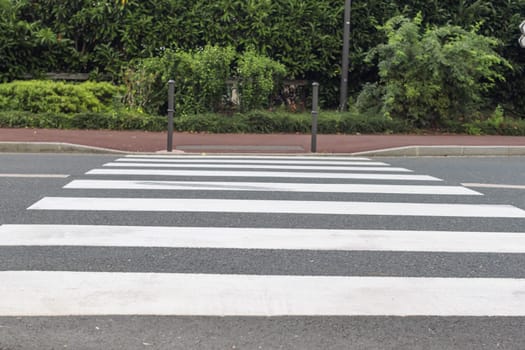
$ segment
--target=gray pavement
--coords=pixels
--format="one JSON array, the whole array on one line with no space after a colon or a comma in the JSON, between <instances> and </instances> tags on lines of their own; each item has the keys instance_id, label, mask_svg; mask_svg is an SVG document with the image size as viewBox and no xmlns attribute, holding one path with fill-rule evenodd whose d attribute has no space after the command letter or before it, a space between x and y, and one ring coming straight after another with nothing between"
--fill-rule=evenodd
<instances>
[{"instance_id":1,"label":"gray pavement","mask_svg":"<svg viewBox=\"0 0 525 350\"><path fill-rule=\"evenodd\" d=\"M112 190L64 189L64 185L76 179L108 179L102 175L85 175L87 171L117 159L118 155L60 154L0 154L1 173L22 175L55 174L70 175L66 178L0 177L0 224L142 225L155 226L351 229L372 229L523 232L524 218L378 216L358 215L312 215L257 213L154 212L38 210L25 210L43 197L96 197L148 198L245 199L291 201L333 201L492 204L512 205L525 209L525 157L476 158L472 157L379 157L373 160L386 162L395 167L406 167L415 173L436 176L444 180L434 185L458 185L465 183L502 184L520 186L524 189L474 188L484 196L457 196L335 193L177 190ZM425 316L395 317L389 316L357 317L262 317L116 316L95 315L58 317L0 317L0 349L310 349L521 349L525 347L525 317L445 317ZM0 271L65 271L236 274L295 276L366 276L524 279L525 254L367 251L321 251L261 249L238 249L83 246L1 246L0 251ZM186 181L254 181L250 178L167 176L128 176L114 178L133 178L151 182L170 180ZM277 179L284 182L374 184L373 180L310 179ZM254 178L261 182L275 182L275 178ZM397 185L395 181L381 181L382 185ZM414 180L402 184L417 184Z\"/></svg>"}]
</instances>

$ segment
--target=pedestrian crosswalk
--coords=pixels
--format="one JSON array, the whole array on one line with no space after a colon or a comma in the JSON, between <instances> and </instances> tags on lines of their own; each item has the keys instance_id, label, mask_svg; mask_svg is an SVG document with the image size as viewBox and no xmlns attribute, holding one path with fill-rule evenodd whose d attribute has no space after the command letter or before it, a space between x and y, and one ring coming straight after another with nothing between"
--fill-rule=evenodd
<instances>
[{"instance_id":1,"label":"pedestrian crosswalk","mask_svg":"<svg viewBox=\"0 0 525 350\"><path fill-rule=\"evenodd\" d=\"M263 315L276 316L290 315L301 316L316 316L333 315L337 316L358 315L362 316L387 315L414 316L425 315L448 316L452 315L473 316L487 315L510 316L522 316L525 303L523 296L519 292L525 288L525 280L503 279L355 277L291 276L219 275L148 273L39 272L32 271L13 272L0 272L3 283L2 288L2 313L28 316L41 315L45 309L51 315L138 315L259 316Z\"/></svg>"},{"instance_id":2,"label":"pedestrian crosswalk","mask_svg":"<svg viewBox=\"0 0 525 350\"><path fill-rule=\"evenodd\" d=\"M32 210L52 210L125 211L180 212L191 212L246 213L299 214L330 215L368 215L391 216L434 216L457 217L486 217L525 218L525 211L516 207L508 205L454 204L375 202L326 201L266 200L205 199L181 198L106 198L102 200L98 197L45 197L27 209Z\"/></svg>"},{"instance_id":3,"label":"pedestrian crosswalk","mask_svg":"<svg viewBox=\"0 0 525 350\"><path fill-rule=\"evenodd\" d=\"M456 195L482 195L480 193L462 186L444 186L404 185L360 184L321 184L313 183L241 182L232 182L210 181L206 182L202 181L151 181L129 180L75 180L63 187L70 189L123 189L146 190L203 190L210 191L214 190L221 191L273 191L286 192L355 193L376 193L399 194Z\"/></svg>"},{"instance_id":4,"label":"pedestrian crosswalk","mask_svg":"<svg viewBox=\"0 0 525 350\"><path fill-rule=\"evenodd\" d=\"M30 213L59 213L66 218L70 212L82 213L86 216L101 212L106 213L102 222L87 225L74 222L58 223L5 224L0 226L0 247L46 247L53 249L80 247L119 249L171 249L175 255L184 250L226 251L233 258L248 251L260 251L270 255L307 251L311 254L339 252L365 254L404 254L410 265L411 254L454 254L472 257L478 254L525 254L525 232L455 230L454 222L445 230L430 230L424 226L410 230L395 226L358 228L352 227L334 228L328 223L336 217L401 217L408 221L417 217L432 220L521 220L525 223L525 210L516 206L486 202L482 193L462 186L444 185L442 179L361 157L196 156L130 155L109 162L64 185L62 195L43 197L27 208ZM501 276L482 277L466 271L467 277L435 276L431 268L421 265L419 275L393 276L383 273L371 276L348 273L339 275L263 273L256 274L173 271L165 272L161 258L158 271L145 272L93 270L67 270L56 266L51 270L16 270L0 271L0 316L135 315L258 316L525 316L525 278ZM112 216L124 213L146 219L156 214L157 225L123 225L112 222ZM167 218L172 214L187 213L185 217L163 221L160 212ZM275 227L285 217L291 222L287 227ZM225 215L219 224L212 214ZM319 255L317 263L324 264L323 255ZM306 216L315 217L313 221L301 220Z\"/></svg>"},{"instance_id":5,"label":"pedestrian crosswalk","mask_svg":"<svg viewBox=\"0 0 525 350\"><path fill-rule=\"evenodd\" d=\"M422 181L443 181L434 177L427 175L368 173L327 172L295 172L273 171L236 171L216 170L212 171L200 170L170 170L148 169L94 169L86 173L88 175L113 175L120 176L124 175L141 176L171 176L212 177L216 178L218 177L237 178L241 177L246 178L284 178L325 179L351 179L374 180Z\"/></svg>"},{"instance_id":6,"label":"pedestrian crosswalk","mask_svg":"<svg viewBox=\"0 0 525 350\"><path fill-rule=\"evenodd\" d=\"M378 167L368 166L326 166L318 165L314 166L300 165L266 165L254 164L249 167L254 170L280 169L287 170L315 170L332 171L336 170L343 171L370 171L379 172L383 171L396 172L409 172L409 169L399 168L386 168L382 166ZM133 168L137 167L142 168L184 168L189 166L183 163L169 163L171 164L161 163L157 164L151 163L123 163L112 162L104 164L105 167L120 167ZM246 165L242 164L199 164L199 168L205 169L209 168L238 169L246 168Z\"/></svg>"},{"instance_id":7,"label":"pedestrian crosswalk","mask_svg":"<svg viewBox=\"0 0 525 350\"><path fill-rule=\"evenodd\" d=\"M227 227L179 227L96 225L2 225L0 229L0 246L90 246L198 248L251 249L293 250L372 251L437 252L511 253L525 253L525 237L522 233L504 232L426 231L384 230L300 229L245 228Z\"/></svg>"}]
</instances>

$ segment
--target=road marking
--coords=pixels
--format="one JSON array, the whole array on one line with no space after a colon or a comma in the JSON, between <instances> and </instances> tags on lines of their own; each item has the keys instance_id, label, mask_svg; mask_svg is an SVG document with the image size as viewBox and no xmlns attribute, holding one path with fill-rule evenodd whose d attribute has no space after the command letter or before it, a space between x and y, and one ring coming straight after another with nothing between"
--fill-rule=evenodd
<instances>
[{"instance_id":1,"label":"road marking","mask_svg":"<svg viewBox=\"0 0 525 350\"><path fill-rule=\"evenodd\" d=\"M365 165L378 166L389 166L389 164L382 162L360 161L328 161L294 160L290 159L284 160L270 160L248 159L222 159L208 158L190 159L178 158L174 159L156 158L121 158L114 160L117 162L138 162L145 163L149 162L156 163L201 163L232 164L282 164L291 165L289 164L316 165L347 165L356 166L360 165L367 166Z\"/></svg>"},{"instance_id":2,"label":"road marking","mask_svg":"<svg viewBox=\"0 0 525 350\"><path fill-rule=\"evenodd\" d=\"M0 177L15 178L66 178L70 176L66 174L31 174L11 173L0 173Z\"/></svg>"},{"instance_id":3,"label":"road marking","mask_svg":"<svg viewBox=\"0 0 525 350\"><path fill-rule=\"evenodd\" d=\"M232 213L268 213L346 215L363 215L453 217L476 217L491 218L495 217L516 218L525 218L525 210L509 205L446 204L413 203L376 202L309 201L273 200L199 199L173 198L126 198L82 197L45 197L28 208L32 210L81 210L104 211L135 211L166 212L209 212Z\"/></svg>"},{"instance_id":4,"label":"road marking","mask_svg":"<svg viewBox=\"0 0 525 350\"><path fill-rule=\"evenodd\" d=\"M298 145L252 145L218 145L214 144L202 145L191 145L179 144L174 147L178 150L196 152L219 151L223 153L248 152L254 151L261 152L269 153L276 152L281 152L283 151L288 153L296 151L302 152L306 151L302 146Z\"/></svg>"},{"instance_id":5,"label":"road marking","mask_svg":"<svg viewBox=\"0 0 525 350\"><path fill-rule=\"evenodd\" d=\"M253 177L276 178L300 178L323 179L353 179L409 181L444 181L428 175L386 174L360 173L333 173L311 172L287 172L269 171L265 172L253 171L231 171L209 170L170 170L148 169L109 169L94 169L85 173L88 175L123 175L156 176L194 176L217 177Z\"/></svg>"},{"instance_id":6,"label":"road marking","mask_svg":"<svg viewBox=\"0 0 525 350\"><path fill-rule=\"evenodd\" d=\"M243 249L294 250L372 251L435 252L468 253L525 253L525 232L483 232L360 230L298 229L244 228L218 227L177 227L131 226L81 225L1 225L0 230L0 246L84 246L190 248Z\"/></svg>"},{"instance_id":7,"label":"road marking","mask_svg":"<svg viewBox=\"0 0 525 350\"><path fill-rule=\"evenodd\" d=\"M226 159L236 159L259 160L263 159L278 160L324 160L329 161L333 160L356 161L367 161L371 158L361 157L354 157L350 156L346 157L320 156L266 156L252 155L246 156L224 155L225 156L217 155L196 155L198 156L181 155L125 155L126 158L138 158L161 159L176 159L180 160L199 159L207 160Z\"/></svg>"},{"instance_id":8,"label":"road marking","mask_svg":"<svg viewBox=\"0 0 525 350\"><path fill-rule=\"evenodd\" d=\"M144 181L122 180L74 180L63 187L69 189L128 189L151 190L175 190L226 191L269 191L292 192L313 192L336 193L362 193L407 194L448 195L482 195L481 193L459 186L432 186L410 185L388 185L366 184L329 184L307 183L279 183L257 182L205 182L183 181Z\"/></svg>"},{"instance_id":9,"label":"road marking","mask_svg":"<svg viewBox=\"0 0 525 350\"><path fill-rule=\"evenodd\" d=\"M127 315L241 316L439 316L525 316L525 279L471 278L430 278L307 276L268 276L246 275L90 272L36 271L2 271L0 275L0 316Z\"/></svg>"},{"instance_id":10,"label":"road marking","mask_svg":"<svg viewBox=\"0 0 525 350\"><path fill-rule=\"evenodd\" d=\"M468 187L487 188L493 188L512 189L516 189L525 190L525 185L518 185L498 184L491 184L471 183L465 183L461 185Z\"/></svg>"},{"instance_id":11,"label":"road marking","mask_svg":"<svg viewBox=\"0 0 525 350\"><path fill-rule=\"evenodd\" d=\"M412 172L409 169L384 166L379 167L337 166L316 166L294 165L264 165L242 164L195 164L173 163L125 163L112 162L102 165L105 167L125 167L130 168L134 167L151 168L183 168L212 169L256 169L260 170L269 169L304 170L317 170L340 171L361 171L384 172Z\"/></svg>"}]
</instances>

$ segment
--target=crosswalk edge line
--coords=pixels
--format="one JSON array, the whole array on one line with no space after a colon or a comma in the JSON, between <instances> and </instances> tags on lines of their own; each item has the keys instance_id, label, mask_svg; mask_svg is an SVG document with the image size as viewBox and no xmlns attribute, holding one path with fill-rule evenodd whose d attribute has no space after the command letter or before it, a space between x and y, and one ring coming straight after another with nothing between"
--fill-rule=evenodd
<instances>
[{"instance_id":1,"label":"crosswalk edge line","mask_svg":"<svg viewBox=\"0 0 525 350\"><path fill-rule=\"evenodd\" d=\"M247 275L88 272L54 271L1 271L0 296L0 316L127 315L243 316L476 316L525 316L525 279L465 278L362 277Z\"/></svg>"},{"instance_id":2,"label":"crosswalk edge line","mask_svg":"<svg viewBox=\"0 0 525 350\"><path fill-rule=\"evenodd\" d=\"M414 216L440 217L525 218L525 211L517 207L510 205L432 203L378 202L322 201L272 200L216 199L170 198L126 198L104 197L45 197L27 208L30 210L63 210L68 211L75 210L149 212L197 212L251 214L282 214L357 215Z\"/></svg>"}]
</instances>

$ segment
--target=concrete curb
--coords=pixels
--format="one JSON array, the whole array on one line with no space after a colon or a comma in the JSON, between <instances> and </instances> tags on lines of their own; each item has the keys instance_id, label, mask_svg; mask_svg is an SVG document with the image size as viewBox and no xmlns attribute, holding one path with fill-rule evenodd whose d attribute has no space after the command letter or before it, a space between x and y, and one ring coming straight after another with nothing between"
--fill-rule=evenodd
<instances>
[{"instance_id":1,"label":"concrete curb","mask_svg":"<svg viewBox=\"0 0 525 350\"><path fill-rule=\"evenodd\" d=\"M80 145L67 143L53 142L0 142L0 152L13 153L81 153L104 154L120 154L131 153L128 152L110 149Z\"/></svg>"},{"instance_id":2,"label":"concrete curb","mask_svg":"<svg viewBox=\"0 0 525 350\"><path fill-rule=\"evenodd\" d=\"M408 157L429 156L525 156L525 146L471 146L450 145L446 146L409 146L368 151L351 153L353 155L382 156L404 156Z\"/></svg>"}]
</instances>

